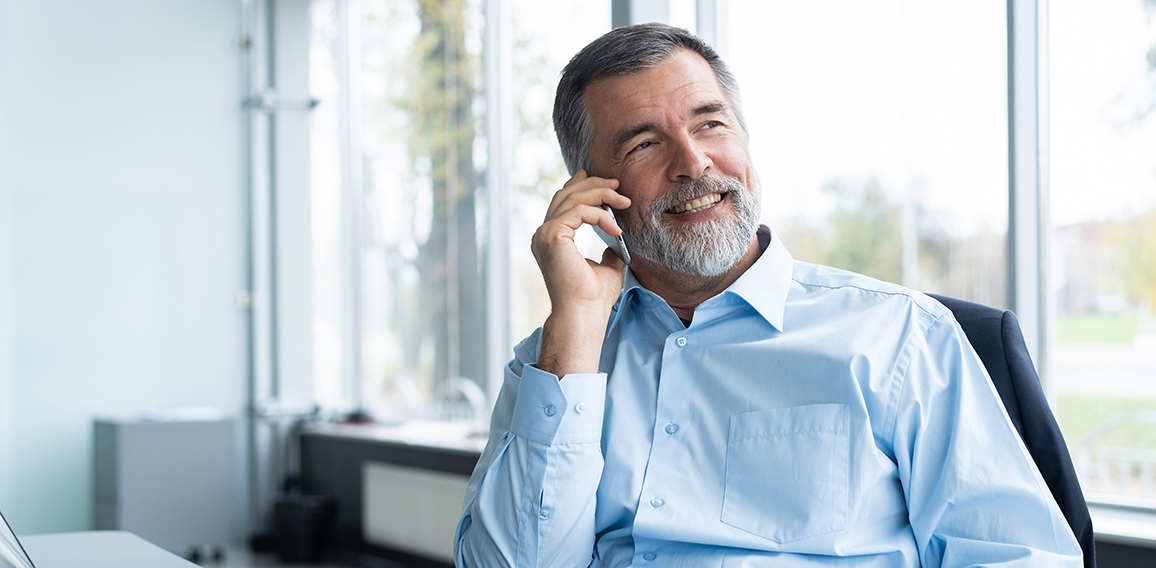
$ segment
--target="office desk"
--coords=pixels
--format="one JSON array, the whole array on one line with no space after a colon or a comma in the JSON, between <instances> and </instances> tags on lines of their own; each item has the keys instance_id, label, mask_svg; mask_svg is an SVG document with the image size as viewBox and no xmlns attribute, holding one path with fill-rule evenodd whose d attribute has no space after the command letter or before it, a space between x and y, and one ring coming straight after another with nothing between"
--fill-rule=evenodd
<instances>
[{"instance_id":1,"label":"office desk","mask_svg":"<svg viewBox=\"0 0 1156 568\"><path fill-rule=\"evenodd\" d=\"M33 535L21 537L21 541L27 553L37 568L199 568L195 565L131 533L122 531L90 531L85 532Z\"/></svg>"},{"instance_id":2,"label":"office desk","mask_svg":"<svg viewBox=\"0 0 1156 568\"><path fill-rule=\"evenodd\" d=\"M366 465L374 463L385 464L469 478L487 441L485 437L469 435L466 425L412 421L402 424L333 425L327 424L306 427L301 434L301 467L303 488L307 493L327 495L336 499L338 507L333 534L332 546L339 552L367 553L416 565L446 566L444 561L421 558L392 549L380 547L366 541L363 513Z\"/></svg>"}]
</instances>

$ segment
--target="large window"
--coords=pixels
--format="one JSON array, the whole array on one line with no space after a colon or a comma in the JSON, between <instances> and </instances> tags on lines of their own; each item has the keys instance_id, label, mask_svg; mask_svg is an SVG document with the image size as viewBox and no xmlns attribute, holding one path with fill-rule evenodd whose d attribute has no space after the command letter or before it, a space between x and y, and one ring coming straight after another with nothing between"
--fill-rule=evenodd
<instances>
[{"instance_id":1,"label":"large window","mask_svg":"<svg viewBox=\"0 0 1156 568\"><path fill-rule=\"evenodd\" d=\"M1156 304L1156 19L1156 3L1151 0L1051 2L1048 19L1050 171L1052 233L1050 281L1055 314L1050 382L1057 397L1057 414L1080 474L1083 488L1093 500L1142 499L1156 504L1156 319L1152 311Z\"/></svg>"},{"instance_id":2,"label":"large window","mask_svg":"<svg viewBox=\"0 0 1156 568\"><path fill-rule=\"evenodd\" d=\"M561 2L543 2L536 0L513 0L511 32L513 36L511 89L515 116L512 124L513 138L509 227L510 289L510 340L519 341L543 323L550 308L540 271L530 251L530 238L544 218L550 199L569 177L564 166L552 125L552 112L555 88L562 69L572 56L586 44L610 30L610 2L595 3L572 0ZM598 258L602 249L601 242L591 230L579 234L579 245L590 258Z\"/></svg>"},{"instance_id":3,"label":"large window","mask_svg":"<svg viewBox=\"0 0 1156 568\"><path fill-rule=\"evenodd\" d=\"M1156 0L1122 0L1041 3L1040 179L1050 192L1050 209L1040 209L1048 270L1042 293L1009 275L1010 228L1026 235L1036 227L1013 227L1008 204L1033 187L1010 187L1036 157L1012 164L1009 98L1009 2L998 0L967 3L831 0L672 0L662 17L692 29L702 21L738 77L764 196L764 218L798 259L839 266L916 288L1018 310L1038 357L1087 491L1156 499L1156 256ZM611 27L612 1L313 0L312 74L315 96L325 102L313 113L313 191L316 393L324 403L353 399L384 418L476 416L481 400L496 395L495 372L513 344L543 322L550 307L528 244L551 196L566 179L549 118L558 74L572 53ZM578 245L596 259L602 244L587 230ZM1043 345L1035 342L1040 320L1049 323ZM1034 116L1037 108L1017 108L1018 116Z\"/></svg>"},{"instance_id":4,"label":"large window","mask_svg":"<svg viewBox=\"0 0 1156 568\"><path fill-rule=\"evenodd\" d=\"M318 399L338 403L342 395L382 419L432 418L453 420L484 417L495 390L493 352L508 358L513 342L539 325L550 307L528 244L551 196L567 179L551 126L553 92L560 69L581 46L610 29L610 3L512 1L488 5L480 0L313 0L312 74L315 96L329 103L316 108L313 121L315 314L314 335ZM500 309L507 325L495 332L489 322ZM505 219L491 215L494 199L506 204ZM494 270L506 271L502 278L489 278ZM494 281L507 287L494 294Z\"/></svg>"},{"instance_id":5,"label":"large window","mask_svg":"<svg viewBox=\"0 0 1156 568\"><path fill-rule=\"evenodd\" d=\"M829 0L807 2L748 0L729 0L727 57L739 79L751 133L751 149L764 191L764 221L779 234L795 258L845 268L929 292L936 292L998 306L1007 306L1008 145L1006 3L997 1L966 3Z\"/></svg>"}]
</instances>

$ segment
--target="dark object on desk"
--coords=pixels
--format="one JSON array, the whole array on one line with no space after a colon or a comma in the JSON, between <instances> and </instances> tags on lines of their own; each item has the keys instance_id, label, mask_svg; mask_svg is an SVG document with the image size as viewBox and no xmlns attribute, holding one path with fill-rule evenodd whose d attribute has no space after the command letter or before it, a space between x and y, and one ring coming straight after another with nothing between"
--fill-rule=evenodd
<instances>
[{"instance_id":1,"label":"dark object on desk","mask_svg":"<svg viewBox=\"0 0 1156 568\"><path fill-rule=\"evenodd\" d=\"M374 417L367 411L363 409L356 409L340 417L339 422L343 424L363 424L374 423L375 421Z\"/></svg>"},{"instance_id":2,"label":"dark object on desk","mask_svg":"<svg viewBox=\"0 0 1156 568\"><path fill-rule=\"evenodd\" d=\"M930 295L952 311L988 372L1010 418L1020 435L1081 546L1085 568L1096 568L1094 533L1089 512L1068 450L1041 386L1016 317L1014 313L975 303L937 295Z\"/></svg>"},{"instance_id":3,"label":"dark object on desk","mask_svg":"<svg viewBox=\"0 0 1156 568\"><path fill-rule=\"evenodd\" d=\"M286 563L307 562L318 562L328 543L333 521L336 515L336 505L335 500L327 496L293 493L282 495L275 504L274 513L274 526L276 545L279 560Z\"/></svg>"}]
</instances>

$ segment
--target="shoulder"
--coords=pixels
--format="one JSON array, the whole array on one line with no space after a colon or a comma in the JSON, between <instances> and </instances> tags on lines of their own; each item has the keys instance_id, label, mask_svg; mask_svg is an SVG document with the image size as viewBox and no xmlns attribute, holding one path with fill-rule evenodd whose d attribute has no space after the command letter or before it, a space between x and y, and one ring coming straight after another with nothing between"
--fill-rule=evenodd
<instances>
[{"instance_id":1,"label":"shoulder","mask_svg":"<svg viewBox=\"0 0 1156 568\"><path fill-rule=\"evenodd\" d=\"M937 300L919 291L846 270L796 260L793 267L792 288L788 303L796 305L811 305L820 306L824 312L850 317L860 314L869 314L875 317L888 316L894 318L915 318L929 325L951 312Z\"/></svg>"}]
</instances>

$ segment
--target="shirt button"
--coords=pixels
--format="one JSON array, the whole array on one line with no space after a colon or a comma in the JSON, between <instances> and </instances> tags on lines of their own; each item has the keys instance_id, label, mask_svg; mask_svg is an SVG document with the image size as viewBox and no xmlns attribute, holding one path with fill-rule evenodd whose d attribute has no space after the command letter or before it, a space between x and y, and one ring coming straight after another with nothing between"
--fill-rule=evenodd
<instances>
[{"instance_id":1,"label":"shirt button","mask_svg":"<svg viewBox=\"0 0 1156 568\"><path fill-rule=\"evenodd\" d=\"M555 405L546 405L543 409L546 416L551 417L555 415L557 411Z\"/></svg>"},{"instance_id":2,"label":"shirt button","mask_svg":"<svg viewBox=\"0 0 1156 568\"><path fill-rule=\"evenodd\" d=\"M654 508L658 508L664 505L664 501L661 499L656 497L651 500L650 503Z\"/></svg>"},{"instance_id":3,"label":"shirt button","mask_svg":"<svg viewBox=\"0 0 1156 568\"><path fill-rule=\"evenodd\" d=\"M544 521L549 519L550 517L550 510L548 509L541 509L539 514L539 518Z\"/></svg>"},{"instance_id":4,"label":"shirt button","mask_svg":"<svg viewBox=\"0 0 1156 568\"><path fill-rule=\"evenodd\" d=\"M678 347L684 347L687 343L687 339L684 337L678 337L675 342Z\"/></svg>"},{"instance_id":5,"label":"shirt button","mask_svg":"<svg viewBox=\"0 0 1156 568\"><path fill-rule=\"evenodd\" d=\"M576 404L574 408L576 412L580 414L584 412L586 408L586 407L585 403L581 402L580 402Z\"/></svg>"},{"instance_id":6,"label":"shirt button","mask_svg":"<svg viewBox=\"0 0 1156 568\"><path fill-rule=\"evenodd\" d=\"M656 553L651 551L652 552L647 552L643 554L643 559L648 562L652 562L656 559L657 555Z\"/></svg>"},{"instance_id":7,"label":"shirt button","mask_svg":"<svg viewBox=\"0 0 1156 568\"><path fill-rule=\"evenodd\" d=\"M672 435L676 433L679 429L677 425L673 423L669 423L664 429L667 434Z\"/></svg>"}]
</instances>

